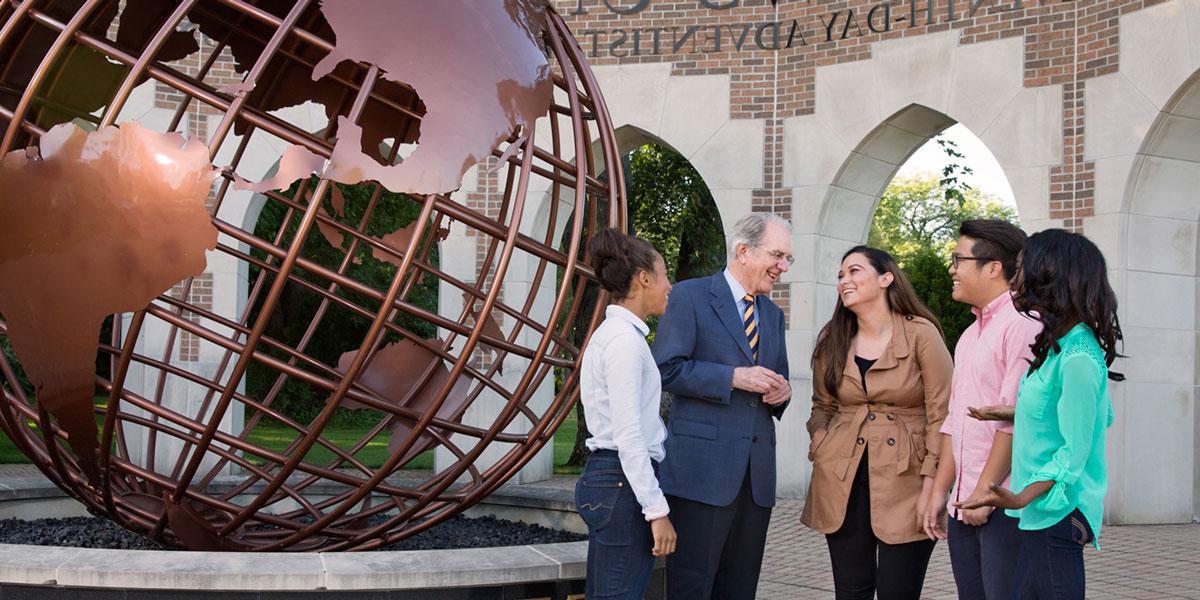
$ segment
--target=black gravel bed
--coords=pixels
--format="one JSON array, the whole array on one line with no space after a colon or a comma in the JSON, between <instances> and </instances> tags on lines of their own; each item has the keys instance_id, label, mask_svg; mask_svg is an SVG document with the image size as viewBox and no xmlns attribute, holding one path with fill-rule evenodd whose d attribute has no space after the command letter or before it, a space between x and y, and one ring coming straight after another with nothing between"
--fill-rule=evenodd
<instances>
[{"instance_id":1,"label":"black gravel bed","mask_svg":"<svg viewBox=\"0 0 1200 600\"><path fill-rule=\"evenodd\" d=\"M476 518L456 516L416 535L379 549L392 551L473 548L569 542L587 540L585 535L517 522L503 520L488 516ZM91 548L149 550L168 549L163 546L125 529L106 519L95 517L71 517L30 520L6 519L0 520L0 543Z\"/></svg>"}]
</instances>

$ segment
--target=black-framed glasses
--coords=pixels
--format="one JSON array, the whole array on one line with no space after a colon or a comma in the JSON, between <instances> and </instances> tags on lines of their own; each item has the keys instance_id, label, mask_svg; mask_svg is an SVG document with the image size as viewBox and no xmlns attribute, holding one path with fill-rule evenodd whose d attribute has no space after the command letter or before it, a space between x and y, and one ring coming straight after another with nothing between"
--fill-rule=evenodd
<instances>
[{"instance_id":1,"label":"black-framed glasses","mask_svg":"<svg viewBox=\"0 0 1200 600\"><path fill-rule=\"evenodd\" d=\"M968 260L982 262L988 262L996 259L989 257L984 257L966 256L955 253L952 253L951 260L953 268L957 269L961 261Z\"/></svg>"},{"instance_id":2,"label":"black-framed glasses","mask_svg":"<svg viewBox=\"0 0 1200 600\"><path fill-rule=\"evenodd\" d=\"M756 245L754 247L762 249L775 259L776 262L785 261L790 266L794 264L795 260L793 255L787 254L780 251L767 248Z\"/></svg>"}]
</instances>

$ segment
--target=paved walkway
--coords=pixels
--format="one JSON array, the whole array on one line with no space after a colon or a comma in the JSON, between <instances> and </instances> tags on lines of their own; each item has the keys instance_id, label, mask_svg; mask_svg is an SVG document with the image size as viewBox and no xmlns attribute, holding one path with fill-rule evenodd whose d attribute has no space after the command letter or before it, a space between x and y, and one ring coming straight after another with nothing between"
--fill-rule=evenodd
<instances>
[{"instance_id":1,"label":"paved walkway","mask_svg":"<svg viewBox=\"0 0 1200 600\"><path fill-rule=\"evenodd\" d=\"M1084 552L1088 584L1088 597L1099 600L1120 599L1158 600L1193 599L1200 600L1200 524L1143 526L1105 526L1101 534L1102 552L1089 547ZM834 596L830 563L824 537L799 523L804 500L780 500L773 510L757 600L832 600ZM957 598L946 543L937 543L931 559L922 598L933 600L951 600ZM574 476L558 476L538 485L565 489L574 486Z\"/></svg>"},{"instance_id":2,"label":"paved walkway","mask_svg":"<svg viewBox=\"0 0 1200 600\"><path fill-rule=\"evenodd\" d=\"M1133 526L1106 526L1100 537L1105 550L1098 552L1089 547L1085 551L1088 585L1088 597L1101 600L1118 599L1158 600L1193 599L1200 600L1200 524ZM823 536L801 525L799 520L803 505L803 500L780 500L773 511L758 594L758 600L786 600L833 599L834 595L828 553ZM956 598L946 545L939 542L932 556L922 598L937 600ZM40 472L31 465L0 465L0 483L6 479L41 478ZM564 489L573 488L575 476L557 476L550 480L536 485Z\"/></svg>"},{"instance_id":3,"label":"paved walkway","mask_svg":"<svg viewBox=\"0 0 1200 600\"><path fill-rule=\"evenodd\" d=\"M1088 597L1098 599L1200 599L1200 524L1182 525L1132 526L1106 526L1101 533L1102 551L1085 548L1085 559L1088 581ZM778 503L772 516L758 596L759 600L787 600L830 599L834 598L829 558L823 537L800 524L799 519L803 505L803 500L783 500ZM922 598L935 599L955 599L956 595L946 545L938 543L930 563Z\"/></svg>"}]
</instances>

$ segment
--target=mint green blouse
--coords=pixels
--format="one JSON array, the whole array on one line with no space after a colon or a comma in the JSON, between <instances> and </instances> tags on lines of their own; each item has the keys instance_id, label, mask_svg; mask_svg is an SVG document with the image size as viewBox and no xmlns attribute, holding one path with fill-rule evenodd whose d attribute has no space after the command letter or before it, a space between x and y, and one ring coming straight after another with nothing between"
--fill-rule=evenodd
<instances>
[{"instance_id":1,"label":"mint green blouse","mask_svg":"<svg viewBox=\"0 0 1200 600\"><path fill-rule=\"evenodd\" d=\"M1058 340L1059 352L1051 351L1042 365L1035 371L1027 372L1020 384L1014 422L1011 486L1016 493L1037 481L1055 481L1053 487L1022 509L1006 511L1018 519L1021 530L1041 530L1056 524L1077 508L1085 516L1095 535L1097 549L1103 516L1103 502L1107 489L1107 475L1105 455L1105 435L1114 418L1107 386L1107 369L1104 354L1094 333L1085 324L1078 324Z\"/></svg>"}]
</instances>

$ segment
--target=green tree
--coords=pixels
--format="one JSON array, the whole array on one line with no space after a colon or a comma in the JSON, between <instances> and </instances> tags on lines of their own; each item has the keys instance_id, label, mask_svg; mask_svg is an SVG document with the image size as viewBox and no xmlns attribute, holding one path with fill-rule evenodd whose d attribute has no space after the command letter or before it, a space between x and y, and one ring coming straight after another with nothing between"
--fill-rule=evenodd
<instances>
[{"instance_id":1,"label":"green tree","mask_svg":"<svg viewBox=\"0 0 1200 600\"><path fill-rule=\"evenodd\" d=\"M725 240L719 214L710 192L697 171L681 154L659 145L647 144L635 149L624 157L623 162L626 177L631 233L647 240L663 255L668 274L676 281L709 275L725 264Z\"/></svg>"},{"instance_id":2,"label":"green tree","mask_svg":"<svg viewBox=\"0 0 1200 600\"><path fill-rule=\"evenodd\" d=\"M32 395L34 390L23 370L20 362L12 348L9 338L5 335L4 337L0 337L0 350L15 373L17 380L16 384L20 387L26 395ZM5 378L0 378L6 388L11 383Z\"/></svg>"},{"instance_id":3,"label":"green tree","mask_svg":"<svg viewBox=\"0 0 1200 600\"><path fill-rule=\"evenodd\" d=\"M336 302L331 302L305 350L308 355L327 365L335 366L343 353L357 349L370 326L370 318L343 308ZM294 348L298 345L321 304L321 296L293 282L288 282L270 318L265 334ZM415 199L383 190L364 229L366 236L382 238L411 224L420 213L420 205ZM327 394L289 376L272 407L304 423L322 410ZM385 291L397 273L397 266L376 256L366 244L358 243L345 272L353 280L375 290ZM279 246L286 248L294 241L302 215L278 201L268 201L259 216L254 234L261 239L274 240L279 231L284 231ZM330 193L322 199L325 214L356 230L366 215L374 185L337 185L345 201L343 206L335 208ZM351 240L347 235L337 247L315 225L302 243L301 257L335 271L345 256ZM258 361L252 361L247 373L247 394L253 398L263 399L277 380L278 372ZM437 277L424 277L412 289L404 300L431 312L437 313ZM436 327L425 321L402 313L393 320L400 326L422 337L430 338L436 335ZM335 296L374 313L381 307L379 301L339 287ZM296 199L302 183L306 186L306 198L297 198L302 204L319 182L314 176L305 182L297 182L282 195ZM329 281L298 266L292 274L321 288L328 288ZM346 411L339 418L379 420L374 411L358 411L356 416ZM286 354L261 344L259 350L285 360ZM430 260L435 267L439 264L436 244L430 252ZM399 335L389 333L384 336L384 344L398 341ZM258 319L260 304L256 304L251 313L250 323ZM260 270L253 266L250 271L251 284L257 279ZM264 261L267 254L256 249L251 255ZM267 275L263 290L270 286L274 275ZM261 292L257 300L261 304L266 294Z\"/></svg>"},{"instance_id":4,"label":"green tree","mask_svg":"<svg viewBox=\"0 0 1200 600\"><path fill-rule=\"evenodd\" d=\"M882 195L871 228L867 244L885 250L892 254L913 284L916 291L942 323L949 347L953 348L962 332L974 319L967 305L954 301L951 296L951 277L948 272L950 255L958 238L958 229L963 221L973 219L1003 219L1019 225L1016 212L994 197L972 188L963 181L963 176L972 171L958 162L964 158L951 141L938 138L948 160L940 176L930 173L894 179Z\"/></svg>"},{"instance_id":5,"label":"green tree","mask_svg":"<svg viewBox=\"0 0 1200 600\"><path fill-rule=\"evenodd\" d=\"M871 228L867 244L887 250L901 262L925 249L931 249L947 260L958 237L958 227L964 220L986 218L1002 219L1017 223L1015 211L994 197L972 188L956 190L956 195L947 197L945 188L936 175L925 173L894 179L882 195Z\"/></svg>"},{"instance_id":6,"label":"green tree","mask_svg":"<svg viewBox=\"0 0 1200 600\"><path fill-rule=\"evenodd\" d=\"M952 279L948 271L948 265L945 259L933 250L926 249L907 257L903 268L906 275L913 285L917 294L940 320L949 348L953 349L962 333L975 319L968 305L955 301L951 296Z\"/></svg>"}]
</instances>

